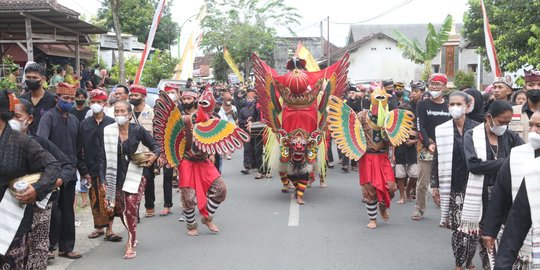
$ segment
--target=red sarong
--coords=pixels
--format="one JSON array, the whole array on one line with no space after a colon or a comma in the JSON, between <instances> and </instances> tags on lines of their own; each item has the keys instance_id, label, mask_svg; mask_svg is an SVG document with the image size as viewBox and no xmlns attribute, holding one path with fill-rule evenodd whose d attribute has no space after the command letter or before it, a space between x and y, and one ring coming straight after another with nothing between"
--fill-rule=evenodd
<instances>
[{"instance_id":1,"label":"red sarong","mask_svg":"<svg viewBox=\"0 0 540 270\"><path fill-rule=\"evenodd\" d=\"M220 174L212 162L208 158L204 161L196 162L182 159L179 165L179 188L191 188L195 189L199 211L203 216L208 217L208 213L206 209L206 205L207 201L206 194L213 182L221 176Z\"/></svg>"},{"instance_id":2,"label":"red sarong","mask_svg":"<svg viewBox=\"0 0 540 270\"><path fill-rule=\"evenodd\" d=\"M386 184L388 181L395 182L394 173L387 153L376 154L370 153L366 153L359 161L359 167L360 185L364 185L370 183L377 191L378 202L384 202L385 206L389 209L391 200Z\"/></svg>"}]
</instances>

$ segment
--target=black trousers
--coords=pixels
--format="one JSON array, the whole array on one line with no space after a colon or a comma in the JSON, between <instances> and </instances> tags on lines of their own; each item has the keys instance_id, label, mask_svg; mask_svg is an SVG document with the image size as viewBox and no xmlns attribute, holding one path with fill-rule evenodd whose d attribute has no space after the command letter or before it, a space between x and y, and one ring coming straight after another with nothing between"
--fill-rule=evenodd
<instances>
[{"instance_id":1,"label":"black trousers","mask_svg":"<svg viewBox=\"0 0 540 270\"><path fill-rule=\"evenodd\" d=\"M174 179L173 174L174 169L170 168L163 167L163 183L164 203L164 207L166 208L170 208L173 206L172 197L172 193L173 187L172 183Z\"/></svg>"},{"instance_id":2,"label":"black trousers","mask_svg":"<svg viewBox=\"0 0 540 270\"><path fill-rule=\"evenodd\" d=\"M327 153L327 161L330 162L334 162L332 147L332 139L330 139L328 144ZM338 151L339 153L339 150Z\"/></svg>"},{"instance_id":3,"label":"black trousers","mask_svg":"<svg viewBox=\"0 0 540 270\"><path fill-rule=\"evenodd\" d=\"M143 170L143 175L144 175L146 179L145 196L145 208L148 209L153 209L155 206L155 179L154 166L149 166L151 167L145 167Z\"/></svg>"},{"instance_id":4,"label":"black trousers","mask_svg":"<svg viewBox=\"0 0 540 270\"><path fill-rule=\"evenodd\" d=\"M59 252L72 252L75 245L75 216L73 204L74 204L75 194L76 179L69 182L61 188L58 194L58 200L53 201L51 216L51 224L49 236L50 243L49 244L49 250L51 251L55 250L55 247L58 243L58 248Z\"/></svg>"},{"instance_id":5,"label":"black trousers","mask_svg":"<svg viewBox=\"0 0 540 270\"><path fill-rule=\"evenodd\" d=\"M254 141L253 137L252 137L249 143L245 143L243 147L244 147L243 158L243 165L245 169L252 169L254 165L254 155L255 157Z\"/></svg>"}]
</instances>

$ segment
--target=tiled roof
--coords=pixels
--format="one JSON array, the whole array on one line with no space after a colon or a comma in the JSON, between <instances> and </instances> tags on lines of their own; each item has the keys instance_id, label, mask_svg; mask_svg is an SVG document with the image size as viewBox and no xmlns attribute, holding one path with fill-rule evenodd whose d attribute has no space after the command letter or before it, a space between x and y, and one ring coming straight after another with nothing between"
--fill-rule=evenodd
<instances>
[{"instance_id":1,"label":"tiled roof","mask_svg":"<svg viewBox=\"0 0 540 270\"><path fill-rule=\"evenodd\" d=\"M0 13L12 11L19 12L25 12L43 10L54 10L64 14L73 16L78 17L80 14L77 12L61 5L56 2L56 0L0 0Z\"/></svg>"}]
</instances>

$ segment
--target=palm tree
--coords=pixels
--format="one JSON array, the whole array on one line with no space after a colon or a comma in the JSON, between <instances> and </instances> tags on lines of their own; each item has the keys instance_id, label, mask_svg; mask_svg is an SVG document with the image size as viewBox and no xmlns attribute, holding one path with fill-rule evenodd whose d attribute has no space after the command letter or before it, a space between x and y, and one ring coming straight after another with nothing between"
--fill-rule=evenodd
<instances>
[{"instance_id":1,"label":"palm tree","mask_svg":"<svg viewBox=\"0 0 540 270\"><path fill-rule=\"evenodd\" d=\"M425 44L421 44L418 40L411 40L398 30L394 28L394 36L398 42L397 47L403 50L403 57L409 59L415 63L424 65L424 70L422 76L425 80L431 73L431 61L436 57L444 43L448 41L453 22L453 19L451 15L447 15L441 26L440 30L437 32L433 24L429 23L427 26L428 31L425 40Z\"/></svg>"}]
</instances>

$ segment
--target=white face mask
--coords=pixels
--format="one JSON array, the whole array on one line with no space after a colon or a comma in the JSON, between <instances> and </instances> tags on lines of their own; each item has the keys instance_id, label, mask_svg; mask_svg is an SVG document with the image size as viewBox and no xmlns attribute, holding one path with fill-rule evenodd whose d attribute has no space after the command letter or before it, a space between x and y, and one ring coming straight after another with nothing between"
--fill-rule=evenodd
<instances>
[{"instance_id":1,"label":"white face mask","mask_svg":"<svg viewBox=\"0 0 540 270\"><path fill-rule=\"evenodd\" d=\"M503 125L499 126L494 123L494 120L492 120L490 130L497 136L501 136L505 133L508 128L508 125Z\"/></svg>"},{"instance_id":2,"label":"white face mask","mask_svg":"<svg viewBox=\"0 0 540 270\"><path fill-rule=\"evenodd\" d=\"M535 132L530 132L528 135L529 142L533 148L534 150L540 149L540 134L539 134Z\"/></svg>"},{"instance_id":3,"label":"white face mask","mask_svg":"<svg viewBox=\"0 0 540 270\"><path fill-rule=\"evenodd\" d=\"M449 112L453 119L461 119L464 114L465 108L460 106L450 106L449 108Z\"/></svg>"},{"instance_id":4,"label":"white face mask","mask_svg":"<svg viewBox=\"0 0 540 270\"><path fill-rule=\"evenodd\" d=\"M123 125L127 123L128 121L128 117L123 115L121 116L115 116L115 120L118 124L119 125Z\"/></svg>"},{"instance_id":5,"label":"white face mask","mask_svg":"<svg viewBox=\"0 0 540 270\"><path fill-rule=\"evenodd\" d=\"M90 107L93 113L96 114L101 113L103 110L103 106L99 104L95 103L90 106Z\"/></svg>"},{"instance_id":6,"label":"white face mask","mask_svg":"<svg viewBox=\"0 0 540 270\"><path fill-rule=\"evenodd\" d=\"M435 99L439 97L442 93L442 91L429 91L432 97L433 98Z\"/></svg>"},{"instance_id":7,"label":"white face mask","mask_svg":"<svg viewBox=\"0 0 540 270\"><path fill-rule=\"evenodd\" d=\"M12 119L8 121L9 126L10 124L11 129L16 131L23 132L26 127L25 121L22 121L22 122L15 119Z\"/></svg>"},{"instance_id":8,"label":"white face mask","mask_svg":"<svg viewBox=\"0 0 540 270\"><path fill-rule=\"evenodd\" d=\"M174 101L176 101L177 95L173 93L169 93L168 96Z\"/></svg>"}]
</instances>

